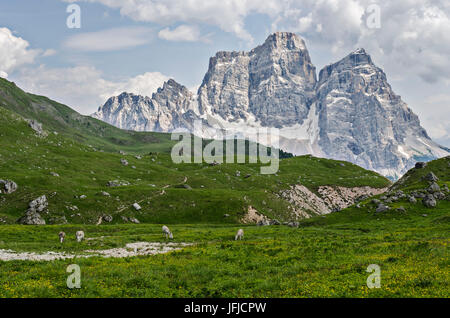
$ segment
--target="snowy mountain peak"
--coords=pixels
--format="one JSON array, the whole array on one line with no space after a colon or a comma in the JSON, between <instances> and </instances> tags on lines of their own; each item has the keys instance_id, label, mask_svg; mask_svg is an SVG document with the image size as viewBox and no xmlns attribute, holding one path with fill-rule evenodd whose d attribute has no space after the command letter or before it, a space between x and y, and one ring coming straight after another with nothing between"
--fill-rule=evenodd
<instances>
[{"instance_id":1,"label":"snowy mountain peak","mask_svg":"<svg viewBox=\"0 0 450 318\"><path fill-rule=\"evenodd\" d=\"M235 133L241 133L249 127L279 127L279 148L297 155L308 154L353 162L367 169L372 169L395 179L414 165L416 161L424 161L449 155L448 151L433 142L421 126L418 118L392 89L383 70L374 64L369 54L362 48L357 49L338 61L326 66L321 70L317 81L315 67L312 63L304 41L293 32L277 32L269 36L264 43L248 52L218 52L209 60L209 67L196 97L185 87L172 79L164 83L151 98L124 93L110 99L93 116L124 129L170 132L178 128L185 128L206 138L215 138L214 131L211 127L217 125ZM200 118L206 126L202 131L193 131L193 122Z\"/></svg>"}]
</instances>

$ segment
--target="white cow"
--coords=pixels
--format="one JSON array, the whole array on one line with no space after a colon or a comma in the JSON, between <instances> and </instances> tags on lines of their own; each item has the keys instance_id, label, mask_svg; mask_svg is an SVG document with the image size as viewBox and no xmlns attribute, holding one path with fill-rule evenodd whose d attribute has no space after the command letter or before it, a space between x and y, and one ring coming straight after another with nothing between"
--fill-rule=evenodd
<instances>
[{"instance_id":1,"label":"white cow","mask_svg":"<svg viewBox=\"0 0 450 318\"><path fill-rule=\"evenodd\" d=\"M239 229L237 232L236 237L235 235L235 240L242 240L244 236L244 232L243 229Z\"/></svg>"},{"instance_id":2,"label":"white cow","mask_svg":"<svg viewBox=\"0 0 450 318\"><path fill-rule=\"evenodd\" d=\"M61 233L60 231L58 235L59 237L60 243L63 243L66 235L65 232L61 231Z\"/></svg>"},{"instance_id":3,"label":"white cow","mask_svg":"<svg viewBox=\"0 0 450 318\"><path fill-rule=\"evenodd\" d=\"M77 242L81 242L84 238L85 237L85 233L82 231L77 231L76 234L76 238Z\"/></svg>"},{"instance_id":4,"label":"white cow","mask_svg":"<svg viewBox=\"0 0 450 318\"><path fill-rule=\"evenodd\" d=\"M166 239L168 238L173 239L173 235L172 233L167 226L164 225L162 228L163 235L167 236L166 237Z\"/></svg>"}]
</instances>

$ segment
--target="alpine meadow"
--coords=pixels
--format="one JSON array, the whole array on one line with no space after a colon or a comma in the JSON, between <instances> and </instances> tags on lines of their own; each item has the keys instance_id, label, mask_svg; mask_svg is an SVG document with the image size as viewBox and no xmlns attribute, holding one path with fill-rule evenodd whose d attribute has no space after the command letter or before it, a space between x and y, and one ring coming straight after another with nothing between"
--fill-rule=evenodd
<instances>
[{"instance_id":1,"label":"alpine meadow","mask_svg":"<svg viewBox=\"0 0 450 318\"><path fill-rule=\"evenodd\" d=\"M378 4L360 0L342 1L214 1L143 0L133 1L45 1L40 4L27 0L0 5L0 69L0 298L179 298L186 301L185 312L194 311L196 299L211 300L212 309L218 297L243 302L260 299L286 298L294 304L300 298L447 298L450 294L450 160L448 96L449 70L447 37L438 46L436 39L450 35L450 11L447 5L425 1ZM154 302L181 315L181 309Z\"/></svg>"}]
</instances>

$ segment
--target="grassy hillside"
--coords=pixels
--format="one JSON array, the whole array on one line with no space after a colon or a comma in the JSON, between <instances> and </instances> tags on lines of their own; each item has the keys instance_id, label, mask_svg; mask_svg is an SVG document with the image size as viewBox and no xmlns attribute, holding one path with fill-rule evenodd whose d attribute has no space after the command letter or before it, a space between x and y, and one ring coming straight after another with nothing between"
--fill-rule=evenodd
<instances>
[{"instance_id":1,"label":"grassy hillside","mask_svg":"<svg viewBox=\"0 0 450 318\"><path fill-rule=\"evenodd\" d=\"M174 142L170 140L170 134L147 132L138 132L122 130L96 119L86 116L81 115L65 105L56 102L45 97L24 92L13 83L6 80L0 77L0 107L10 110L28 119L34 119L42 123L47 130L57 132L76 141L107 151L113 151L122 150L142 153L149 152L169 152Z\"/></svg>"},{"instance_id":2,"label":"grassy hillside","mask_svg":"<svg viewBox=\"0 0 450 318\"><path fill-rule=\"evenodd\" d=\"M118 259L93 257L88 259L62 260L47 262L19 261L2 262L0 274L0 297L449 297L449 234L450 208L448 199L440 201L436 208L428 209L418 204L413 205L401 200L392 204L392 209L386 212L376 213L370 199L363 202L360 209L355 206L339 212L302 221L299 229L280 226L258 227L254 226L217 224L169 224L174 234L174 242L188 242L195 245L167 254ZM49 251L81 254L88 249L105 249L121 247L130 242L163 242L160 225L129 225L66 225L27 227L15 225L0 226L0 249L41 252ZM409 181L400 186L402 191L419 186L421 176L431 171L439 173L440 183L449 184L448 157L429 163L426 170L409 171ZM74 262L81 267L81 289L68 289L66 267ZM371 263L380 266L381 287L369 289L365 282L370 274L366 270ZM75 243L74 232L83 229L89 239L81 243ZM245 229L244 241L234 241L233 236L238 228ZM67 241L62 245L58 243L57 234L61 229L67 233ZM315 165L321 164L312 158L295 158L304 164ZM407 208L403 213L394 209L399 204ZM397 183L393 191L397 192L400 188Z\"/></svg>"},{"instance_id":3,"label":"grassy hillside","mask_svg":"<svg viewBox=\"0 0 450 318\"><path fill-rule=\"evenodd\" d=\"M316 226L347 222L364 222L372 220L385 220L400 219L414 226L416 222L429 217L436 218L436 223L445 224L447 227L450 220L450 194L444 190L444 185L450 186L450 157L446 157L428 162L426 167L421 169L410 169L403 177L390 187L389 191L383 194L372 197L360 203L360 208L353 206L346 209L340 212L328 215L326 219L316 218L302 221L304 226L316 225ZM439 179L436 183L440 186L445 196L442 200L437 200L437 207L431 208L424 206L422 198L416 198L416 202L410 202L409 198L413 193L418 192L428 193L430 183L423 178L432 171ZM390 210L383 212L376 212L378 203L371 202L375 199L388 206ZM398 191L402 191L405 196L396 200L389 200L393 197L397 197ZM450 232L447 228L446 234L448 239Z\"/></svg>"},{"instance_id":4,"label":"grassy hillside","mask_svg":"<svg viewBox=\"0 0 450 318\"><path fill-rule=\"evenodd\" d=\"M259 173L260 164L174 164L167 152L171 145L163 134L138 134L119 130L101 122L78 115L66 107L36 96L24 93L2 80L0 93L0 179L14 180L20 188L11 194L0 194L0 224L8 223L0 227L0 254L7 250L41 253L49 251L82 254L89 250L100 250L122 247L131 242L162 242L161 223L168 224L174 234L174 242L186 242L194 245L167 254L121 258L106 258L96 257L44 262L26 261L0 261L0 297L449 297L449 238L450 202L447 197L438 201L435 208L426 208L419 198L415 204L408 201L410 193L424 191L430 184L421 177L432 171L438 176L438 186L450 185L449 157L431 162L424 169L412 169L386 193L378 196L378 200L390 207L386 212L376 212L377 204L370 198L341 211L300 221L300 227L274 226L261 227L237 224L251 205L269 217L283 221L293 219L287 203L277 195L295 184L301 184L317 194L319 186L326 185L349 187L364 186L382 188L392 185L384 177L349 163L306 156L282 159L277 175L263 175ZM14 224L25 212L29 201L45 194L49 201L49 214L42 215L49 224L56 217L65 217L69 225L25 226ZM75 263L81 266L81 289L67 289L67 265ZM369 264L379 265L381 270L381 288L369 289L366 284ZM50 133L46 138L38 137L22 117L39 119ZM46 104L57 115L54 123L48 109L32 112L29 107ZM85 230L87 239L81 243L75 242L74 233L79 230ZM101 215L112 215L113 222L94 225ZM233 237L239 227L245 230L244 240L235 242ZM147 224L124 224L123 217L134 217ZM106 187L107 181L129 182L123 187ZM58 243L58 233L62 229L68 236L64 244ZM162 139L147 143L142 140L143 135ZM131 207L137 201L143 210L137 211ZM406 196L392 200L401 190ZM127 155L118 154L119 149L131 153ZM126 159L130 164L122 165L120 159ZM143 154L140 160L135 157L136 152ZM100 195L106 190L111 196ZM36 104L29 99L36 98Z\"/></svg>"},{"instance_id":5,"label":"grassy hillside","mask_svg":"<svg viewBox=\"0 0 450 318\"><path fill-rule=\"evenodd\" d=\"M0 195L0 218L9 223L13 223L26 211L28 202L44 194L49 200L49 215L42 215L48 220L52 217L64 217L71 223L95 223L101 215L113 215L113 223L122 222L122 216L127 217L133 216L142 222L193 223L197 222L220 223L235 223L242 217L250 205L266 215L284 220L291 219L286 202L276 196L279 191L300 182L314 191L319 185L359 186L386 187L390 181L374 173L352 164L306 156L281 160L278 175L260 175L260 164L225 164L213 166L206 164L174 164L168 154L146 154L139 160L135 156L102 152L61 135L49 134L47 138L38 137L21 117L0 107L0 178L13 180L20 186L17 191L8 195ZM106 183L114 180L129 182L128 186L109 188ZM142 206L142 211L135 211L132 205L136 201ZM129 162L128 166L121 165L121 158ZM107 191L111 196L102 196L100 191ZM223 214L230 214L229 218L224 219ZM80 199L83 194L88 197ZM59 177L50 174L57 173Z\"/></svg>"}]
</instances>

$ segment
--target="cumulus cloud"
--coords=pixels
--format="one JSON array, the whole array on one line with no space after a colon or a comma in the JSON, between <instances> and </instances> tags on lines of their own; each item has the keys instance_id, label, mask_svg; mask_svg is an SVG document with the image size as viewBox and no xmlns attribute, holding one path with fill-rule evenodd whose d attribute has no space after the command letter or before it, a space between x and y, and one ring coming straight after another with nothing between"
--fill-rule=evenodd
<instances>
[{"instance_id":1,"label":"cumulus cloud","mask_svg":"<svg viewBox=\"0 0 450 318\"><path fill-rule=\"evenodd\" d=\"M145 96L151 96L158 88L162 87L163 83L169 80L169 77L159 72L146 72L146 73L133 77L121 82L114 83L114 90L106 91L102 96L105 100L110 97L117 95L123 92L133 93Z\"/></svg>"},{"instance_id":2,"label":"cumulus cloud","mask_svg":"<svg viewBox=\"0 0 450 318\"><path fill-rule=\"evenodd\" d=\"M25 40L12 34L12 32L7 28L0 28L0 77L8 77L8 73L13 71L19 67L26 64L33 63L36 57L40 54L41 50L34 50L29 48L29 43Z\"/></svg>"},{"instance_id":3,"label":"cumulus cloud","mask_svg":"<svg viewBox=\"0 0 450 318\"><path fill-rule=\"evenodd\" d=\"M368 21L373 15L371 7L375 3L371 0L325 0L321 1L305 0L300 3L292 3L272 22L272 30L287 29L299 33L317 46L321 45L336 58L342 57L357 47L364 47L375 59L380 64L393 75L402 74L407 78L413 75L431 83L441 80L450 81L450 24L450 6L443 1L415 0L391 1L385 1L377 3L380 14L380 28L372 27Z\"/></svg>"},{"instance_id":4,"label":"cumulus cloud","mask_svg":"<svg viewBox=\"0 0 450 318\"><path fill-rule=\"evenodd\" d=\"M442 93L426 97L415 105L415 108L423 125L432 139L450 148L450 94Z\"/></svg>"},{"instance_id":5,"label":"cumulus cloud","mask_svg":"<svg viewBox=\"0 0 450 318\"><path fill-rule=\"evenodd\" d=\"M47 49L47 51L46 49L42 55L43 57L47 57L55 55L57 52L56 50L52 49Z\"/></svg>"},{"instance_id":6,"label":"cumulus cloud","mask_svg":"<svg viewBox=\"0 0 450 318\"><path fill-rule=\"evenodd\" d=\"M153 37L153 29L146 27L123 27L119 28L115 28L92 32L87 32L71 36L65 40L63 46L66 48L75 50L88 52L91 51L112 51L125 49L135 47L149 43Z\"/></svg>"},{"instance_id":7,"label":"cumulus cloud","mask_svg":"<svg viewBox=\"0 0 450 318\"><path fill-rule=\"evenodd\" d=\"M195 26L184 25L180 25L174 29L166 28L162 29L158 34L159 38L169 41L184 42L208 42L207 37L203 37L201 36L199 28Z\"/></svg>"},{"instance_id":8,"label":"cumulus cloud","mask_svg":"<svg viewBox=\"0 0 450 318\"><path fill-rule=\"evenodd\" d=\"M282 3L291 2L286 0L282 1L276 0L209 0L207 1L201 0L96 0L83 0L86 2L95 2L100 3L110 8L119 9L121 14L130 18L136 21L145 22L151 22L165 26L169 26L178 22L192 24L202 23L218 27L224 31L233 33L241 39L251 41L252 37L249 32L245 29L245 18L252 13L260 13L273 16L280 12L283 7ZM66 2L75 2L75 0L62 0Z\"/></svg>"},{"instance_id":9,"label":"cumulus cloud","mask_svg":"<svg viewBox=\"0 0 450 318\"><path fill-rule=\"evenodd\" d=\"M42 65L36 68L24 68L14 79L20 87L26 91L37 94L43 95L65 104L84 114L89 114L93 112L110 97L117 95L125 91L131 93L149 96L170 78L158 72L149 72L127 79L120 81L114 81L106 80L101 72L92 66L79 66L64 68L50 68Z\"/></svg>"},{"instance_id":10,"label":"cumulus cloud","mask_svg":"<svg viewBox=\"0 0 450 318\"><path fill-rule=\"evenodd\" d=\"M272 31L285 30L297 32L316 46L320 45L337 59L358 47L364 47L373 55L374 59L393 72L399 72L406 69L412 74L428 82L435 82L441 80L450 81L450 7L444 0L406 0L373 2L373 0L304 0L300 1L284 0L150 0L83 0L87 2L98 2L110 8L119 10L122 15L137 21L154 23L167 27L158 34L161 38L177 41L183 38L188 41L192 41L199 36L195 29L186 25L173 29L169 29L179 23L193 25L204 24L217 27L226 32L232 33L251 44L252 37L245 27L245 19L252 14L263 14L269 18ZM380 7L381 28L370 28L367 22L371 17L370 9L374 4ZM74 2L74 0L62 0L66 2Z\"/></svg>"}]
</instances>

